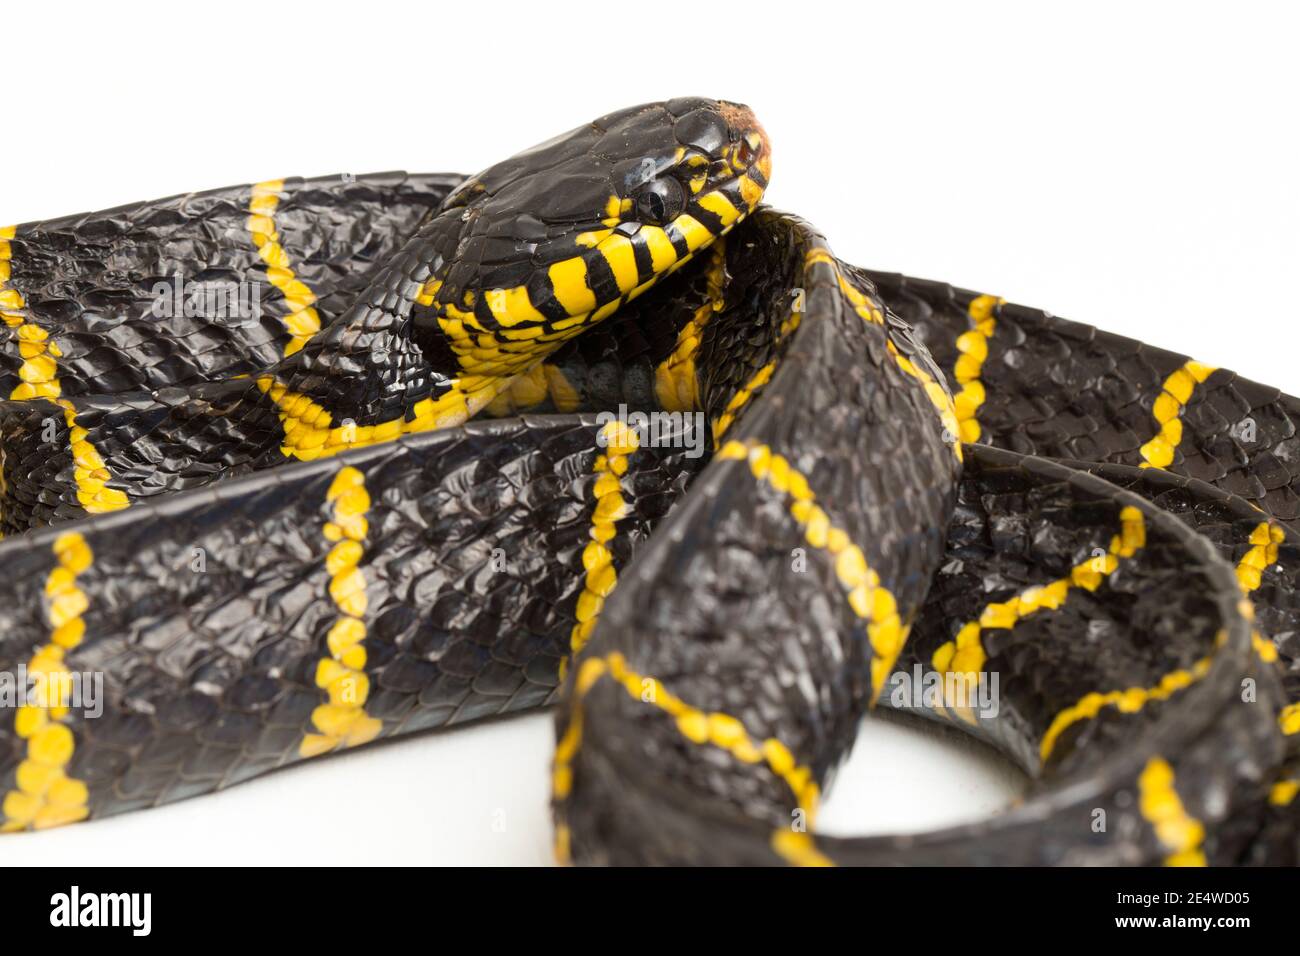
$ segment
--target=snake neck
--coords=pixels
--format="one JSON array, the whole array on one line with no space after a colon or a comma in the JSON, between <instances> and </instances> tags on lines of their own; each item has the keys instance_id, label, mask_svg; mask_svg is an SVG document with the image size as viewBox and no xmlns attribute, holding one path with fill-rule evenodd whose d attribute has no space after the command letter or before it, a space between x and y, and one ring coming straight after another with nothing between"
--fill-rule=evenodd
<instances>
[{"instance_id":1,"label":"snake neck","mask_svg":"<svg viewBox=\"0 0 1300 956\"><path fill-rule=\"evenodd\" d=\"M357 425L366 425L400 416L409 417L420 404L439 400L481 384L469 381L464 363L436 322L416 321L415 315L426 299L426 288L442 270L457 241L456 217L446 211L432 218L378 273L350 308L293 355L288 356L274 369L275 380L290 392L306 396L326 407L355 409Z\"/></svg>"}]
</instances>

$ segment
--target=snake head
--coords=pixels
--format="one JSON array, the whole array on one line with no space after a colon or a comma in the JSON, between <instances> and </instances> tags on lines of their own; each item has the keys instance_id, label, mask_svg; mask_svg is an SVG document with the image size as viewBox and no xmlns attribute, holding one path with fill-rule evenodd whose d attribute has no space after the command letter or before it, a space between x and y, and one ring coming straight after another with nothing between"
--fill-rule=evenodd
<instances>
[{"instance_id":1,"label":"snake head","mask_svg":"<svg viewBox=\"0 0 1300 956\"><path fill-rule=\"evenodd\" d=\"M499 376L522 371L591 324L600 321L680 267L749 214L759 203L771 172L768 137L747 106L709 99L682 98L620 110L520 153L466 180L447 198L434 225L445 232L438 243L443 252L423 290L419 305L431 310L466 373Z\"/></svg>"}]
</instances>

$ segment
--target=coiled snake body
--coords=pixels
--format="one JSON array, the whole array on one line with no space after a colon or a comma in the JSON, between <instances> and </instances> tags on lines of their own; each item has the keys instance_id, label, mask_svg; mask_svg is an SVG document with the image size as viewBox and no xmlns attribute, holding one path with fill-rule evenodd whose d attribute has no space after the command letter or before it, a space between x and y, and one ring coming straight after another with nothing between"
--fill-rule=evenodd
<instances>
[{"instance_id":1,"label":"coiled snake body","mask_svg":"<svg viewBox=\"0 0 1300 956\"><path fill-rule=\"evenodd\" d=\"M0 666L45 691L0 712L0 827L9 832L65 824L206 793L290 763L376 739L559 702L554 784L557 856L582 863L1295 863L1297 835L1299 403L1228 372L985 295L847 266L806 222L759 205L771 169L766 134L745 106L683 98L613 113L471 177L392 174L262 183L9 228L0 234L1 516ZM880 705L958 726L1010 756L1033 780L1023 802L986 822L908 837L832 838L816 834L816 805L866 711ZM72 675L103 675L103 714L78 709ZM658 431L641 429L635 413L662 413Z\"/></svg>"}]
</instances>

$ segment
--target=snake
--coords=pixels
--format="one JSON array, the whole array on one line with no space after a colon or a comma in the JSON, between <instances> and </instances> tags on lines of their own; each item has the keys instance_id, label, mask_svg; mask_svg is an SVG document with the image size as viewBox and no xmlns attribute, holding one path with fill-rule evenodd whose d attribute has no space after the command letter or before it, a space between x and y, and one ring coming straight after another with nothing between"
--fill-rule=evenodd
<instances>
[{"instance_id":1,"label":"snake","mask_svg":"<svg viewBox=\"0 0 1300 956\"><path fill-rule=\"evenodd\" d=\"M271 180L0 229L0 702L0 831L42 830L178 801L375 741L548 707L556 715L551 799L557 860L582 865L1295 865L1300 816L1300 400L1222 369L987 294L844 263L809 222L765 204L773 145L750 107L690 96L615 111L472 175L387 173ZM817 811L864 720L887 714L948 727L999 753L1026 774L1026 794L986 819L926 832L847 837L818 831Z\"/></svg>"}]
</instances>

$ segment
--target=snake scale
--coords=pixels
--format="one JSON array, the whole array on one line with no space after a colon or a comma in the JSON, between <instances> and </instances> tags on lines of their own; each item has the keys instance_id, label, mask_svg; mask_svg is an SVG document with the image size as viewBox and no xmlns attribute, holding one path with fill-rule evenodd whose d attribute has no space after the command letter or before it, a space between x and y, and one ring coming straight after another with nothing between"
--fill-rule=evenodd
<instances>
[{"instance_id":1,"label":"snake scale","mask_svg":"<svg viewBox=\"0 0 1300 956\"><path fill-rule=\"evenodd\" d=\"M0 668L0 829L12 832L72 823L208 793L283 766L373 740L556 704L553 804L558 859L586 864L1295 864L1300 781L1300 401L1173 353L981 294L844 264L809 223L761 204L771 170L768 136L746 106L691 97L614 112L472 176L387 174L270 181L12 227L0 232L0 528ZM929 833L849 839L817 833L816 808L866 713L880 706L957 727L1002 752L1031 779L1025 799L988 820ZM75 675L102 675L102 714L75 705ZM20 673L44 694L15 699Z\"/></svg>"}]
</instances>

